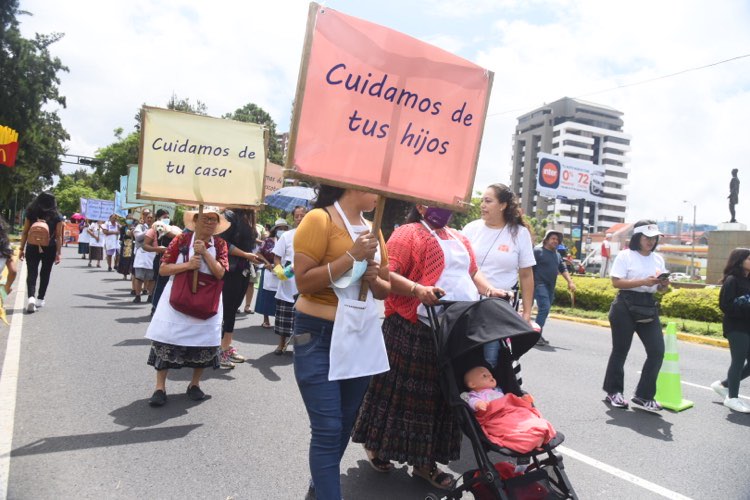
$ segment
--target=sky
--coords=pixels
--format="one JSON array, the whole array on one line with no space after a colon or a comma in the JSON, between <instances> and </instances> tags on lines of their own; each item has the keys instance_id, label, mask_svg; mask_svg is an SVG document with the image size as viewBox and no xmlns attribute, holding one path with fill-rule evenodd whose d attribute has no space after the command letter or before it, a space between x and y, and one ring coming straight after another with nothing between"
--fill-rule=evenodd
<instances>
[{"instance_id":1,"label":"sky","mask_svg":"<svg viewBox=\"0 0 750 500\"><path fill-rule=\"evenodd\" d=\"M321 2L327 7L397 30L460 56L494 72L494 80L475 183L476 190L495 182L510 183L512 139L518 116L562 97L576 97L623 111L624 131L632 136L627 221L649 218L659 220L692 219L695 204L698 224L717 224L729 219L727 200L731 168L738 168L741 184L737 218L750 226L750 56L750 13L750 3L745 0L678 0L613 2L596 0L384 0L372 2L342 1ZM164 108L172 95L206 103L209 116L220 116L252 102L268 111L281 131L289 130L309 3L296 0L257 2L185 0L71 0L64 2L20 0L20 9L32 13L18 17L24 36L61 32L66 36L49 48L71 71L61 74L60 92L67 98L67 107L58 111L71 139L66 145L69 154L92 156L99 149L115 141L114 130L121 127L127 134L135 128L134 116L143 104ZM707 68L685 71L729 60Z\"/></svg>"}]
</instances>

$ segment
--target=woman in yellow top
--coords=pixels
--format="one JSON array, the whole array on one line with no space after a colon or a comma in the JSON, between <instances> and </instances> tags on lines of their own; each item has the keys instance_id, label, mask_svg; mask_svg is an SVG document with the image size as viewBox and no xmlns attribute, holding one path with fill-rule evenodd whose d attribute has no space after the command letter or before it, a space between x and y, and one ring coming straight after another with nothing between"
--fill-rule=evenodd
<instances>
[{"instance_id":1,"label":"woman in yellow top","mask_svg":"<svg viewBox=\"0 0 750 500\"><path fill-rule=\"evenodd\" d=\"M390 292L387 257L382 236L375 238L361 213L373 211L378 195L324 185L320 187L313 209L301 222L294 237L294 266L296 282L300 295L296 303L293 340L295 377L309 416L311 427L311 439L309 461L312 478L311 488L318 500L340 500L341 494L339 474L340 462L349 441L350 432L372 374L387 370L387 357L380 327L379 311L372 298L383 300ZM362 280L368 283L371 291L365 304L356 301ZM353 338L355 329L357 334L352 350L342 356L342 344ZM361 304L365 319L351 311Z\"/></svg>"}]
</instances>

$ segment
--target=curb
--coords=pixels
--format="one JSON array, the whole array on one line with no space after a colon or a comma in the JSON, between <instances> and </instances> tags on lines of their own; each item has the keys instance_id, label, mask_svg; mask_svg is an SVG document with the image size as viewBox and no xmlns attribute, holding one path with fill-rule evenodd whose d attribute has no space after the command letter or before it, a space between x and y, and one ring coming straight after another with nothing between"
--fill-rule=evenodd
<instances>
[{"instance_id":1,"label":"curb","mask_svg":"<svg viewBox=\"0 0 750 500\"><path fill-rule=\"evenodd\" d=\"M704 336L680 332L678 332L676 337L680 340L693 343L708 345L719 347L728 348L728 342L725 338L720 338ZM609 328L610 325L608 321L584 318L581 318L551 313L549 317L556 319L578 323L591 325Z\"/></svg>"}]
</instances>

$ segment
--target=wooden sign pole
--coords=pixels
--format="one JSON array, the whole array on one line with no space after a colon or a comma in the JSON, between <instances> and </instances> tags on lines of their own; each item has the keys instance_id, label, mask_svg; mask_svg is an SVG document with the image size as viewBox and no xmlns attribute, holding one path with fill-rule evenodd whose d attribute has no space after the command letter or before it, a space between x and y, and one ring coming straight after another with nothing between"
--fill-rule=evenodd
<instances>
[{"instance_id":1,"label":"wooden sign pole","mask_svg":"<svg viewBox=\"0 0 750 500\"><path fill-rule=\"evenodd\" d=\"M386 198L379 195L378 199L371 231L375 235L378 240L378 244L380 244L380 231L382 219L383 217ZM366 301L369 288L369 284L363 280L361 284L359 299L361 301ZM384 253L383 249L381 248L381 257Z\"/></svg>"},{"instance_id":2,"label":"wooden sign pole","mask_svg":"<svg viewBox=\"0 0 750 500\"><path fill-rule=\"evenodd\" d=\"M198 277L199 270L195 269L193 274L192 293L197 293ZM201 204L200 203L199 207L197 220L195 222L196 226L199 220L201 220L203 212L203 205ZM193 239L195 242L195 235L194 233Z\"/></svg>"}]
</instances>

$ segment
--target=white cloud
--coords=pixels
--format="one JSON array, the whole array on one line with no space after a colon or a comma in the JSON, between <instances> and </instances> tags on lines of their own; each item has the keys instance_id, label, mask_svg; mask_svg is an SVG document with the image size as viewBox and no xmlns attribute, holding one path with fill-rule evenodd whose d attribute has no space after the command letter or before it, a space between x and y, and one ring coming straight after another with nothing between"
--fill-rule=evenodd
<instances>
[{"instance_id":1,"label":"white cloud","mask_svg":"<svg viewBox=\"0 0 750 500\"><path fill-rule=\"evenodd\" d=\"M380 23L461 54L496 73L477 177L477 187L509 179L511 143L516 117L546 102L637 82L750 52L750 5L741 0L709 4L698 0L650 2L643 0L616 3L593 0L544 0L379 2L376 20L368 2L327 1L333 9ZM60 114L71 136L70 153L89 154L113 141L112 130L119 126L132 131L136 111L144 103L164 107L171 94L207 103L209 114L221 115L252 101L266 109L284 130L288 125L295 91L308 7L303 0L281 2L179 1L136 0L128 2L21 0L21 9L33 12L35 17L21 17L23 33L61 31L66 37L50 48L72 71L62 76L62 94L68 98L68 108ZM750 58L645 84L583 98L624 112L625 131L633 136L629 219L647 217L672 219L690 213L682 198L698 202L698 221L714 223L727 219L726 199L730 168L739 167L743 186L750 185L745 115L750 106ZM750 190L741 189L740 220L750 221Z\"/></svg>"}]
</instances>

